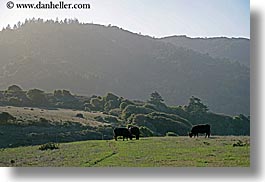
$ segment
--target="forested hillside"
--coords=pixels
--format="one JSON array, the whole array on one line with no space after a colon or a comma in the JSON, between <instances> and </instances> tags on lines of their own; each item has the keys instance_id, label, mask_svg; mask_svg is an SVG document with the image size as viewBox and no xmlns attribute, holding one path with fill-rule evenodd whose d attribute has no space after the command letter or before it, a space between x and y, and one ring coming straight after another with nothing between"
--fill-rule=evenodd
<instances>
[{"instance_id":1,"label":"forested hillside","mask_svg":"<svg viewBox=\"0 0 265 182\"><path fill-rule=\"evenodd\" d=\"M18 23L12 30L9 26L0 32L0 89L4 89L13 84L20 84L24 89L37 88L53 92L54 88L70 90L75 93L89 96L94 94L102 95L109 91L130 99L144 99L155 90L162 94L167 105L184 105L192 95L200 98L215 112L234 115L242 113L248 115L250 111L250 78L249 67L232 60L212 57L208 54L185 48L154 38L133 33L114 26L107 26L91 24L82 24L75 20L67 20L63 22L37 20L33 19L22 23Z\"/></svg>"},{"instance_id":2,"label":"forested hillside","mask_svg":"<svg viewBox=\"0 0 265 182\"><path fill-rule=\"evenodd\" d=\"M183 47L197 51L204 54L208 54L213 57L215 58L224 59L228 59L234 62L237 62L246 66L250 67L250 40L245 38L228 38L224 37L206 38L192 38L185 36L170 36L172 37L167 37L160 39L166 42L172 43L178 47Z\"/></svg>"}]
</instances>

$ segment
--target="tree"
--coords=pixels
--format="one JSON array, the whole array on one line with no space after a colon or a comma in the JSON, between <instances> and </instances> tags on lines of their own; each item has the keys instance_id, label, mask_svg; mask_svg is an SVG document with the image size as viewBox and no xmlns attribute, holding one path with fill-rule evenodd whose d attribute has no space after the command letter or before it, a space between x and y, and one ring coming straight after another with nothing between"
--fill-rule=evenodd
<instances>
[{"instance_id":1,"label":"tree","mask_svg":"<svg viewBox=\"0 0 265 182\"><path fill-rule=\"evenodd\" d=\"M104 110L106 111L110 111L108 110L114 109L119 107L121 101L120 101L121 99L117 96L112 93L107 93L106 96L103 97L104 105Z\"/></svg>"},{"instance_id":2,"label":"tree","mask_svg":"<svg viewBox=\"0 0 265 182\"><path fill-rule=\"evenodd\" d=\"M66 17L64 20L64 24L68 24L68 19Z\"/></svg>"},{"instance_id":3,"label":"tree","mask_svg":"<svg viewBox=\"0 0 265 182\"><path fill-rule=\"evenodd\" d=\"M20 28L21 27L21 23L22 22L18 21L17 26L17 28Z\"/></svg>"},{"instance_id":4,"label":"tree","mask_svg":"<svg viewBox=\"0 0 265 182\"><path fill-rule=\"evenodd\" d=\"M7 90L9 91L18 92L22 91L22 88L17 85L12 85L8 87Z\"/></svg>"},{"instance_id":5,"label":"tree","mask_svg":"<svg viewBox=\"0 0 265 182\"><path fill-rule=\"evenodd\" d=\"M62 90L62 93L64 97L73 97L73 96L70 91L66 90Z\"/></svg>"},{"instance_id":6,"label":"tree","mask_svg":"<svg viewBox=\"0 0 265 182\"><path fill-rule=\"evenodd\" d=\"M10 30L11 28L10 24L8 24L6 28L6 30Z\"/></svg>"},{"instance_id":7,"label":"tree","mask_svg":"<svg viewBox=\"0 0 265 182\"><path fill-rule=\"evenodd\" d=\"M205 113L209 110L208 107L209 106L207 106L200 101L202 100L196 97L192 96L189 100L189 102L188 106L185 106L185 110L190 113Z\"/></svg>"},{"instance_id":8,"label":"tree","mask_svg":"<svg viewBox=\"0 0 265 182\"><path fill-rule=\"evenodd\" d=\"M120 98L112 93L107 93L106 96L103 97L103 98L106 102L109 101L113 100L117 100Z\"/></svg>"},{"instance_id":9,"label":"tree","mask_svg":"<svg viewBox=\"0 0 265 182\"><path fill-rule=\"evenodd\" d=\"M31 101L33 105L44 105L48 102L47 101L44 91L37 89L32 89L27 92L27 96Z\"/></svg>"},{"instance_id":10,"label":"tree","mask_svg":"<svg viewBox=\"0 0 265 182\"><path fill-rule=\"evenodd\" d=\"M54 97L59 98L63 97L62 90L54 90Z\"/></svg>"},{"instance_id":11,"label":"tree","mask_svg":"<svg viewBox=\"0 0 265 182\"><path fill-rule=\"evenodd\" d=\"M22 102L22 100L16 97L11 97L9 98L8 99L8 104L12 105L13 106L21 106Z\"/></svg>"},{"instance_id":12,"label":"tree","mask_svg":"<svg viewBox=\"0 0 265 182\"><path fill-rule=\"evenodd\" d=\"M79 20L76 18L74 18L73 23L79 24Z\"/></svg>"},{"instance_id":13,"label":"tree","mask_svg":"<svg viewBox=\"0 0 265 182\"><path fill-rule=\"evenodd\" d=\"M150 101L149 99L148 102L155 105L159 105L163 103L164 100L163 99L160 94L156 91L152 93L151 93L150 97Z\"/></svg>"},{"instance_id":14,"label":"tree","mask_svg":"<svg viewBox=\"0 0 265 182\"><path fill-rule=\"evenodd\" d=\"M103 111L104 103L104 101L102 99L98 98L94 98L90 100L90 104L92 105L94 110L101 111Z\"/></svg>"}]
</instances>

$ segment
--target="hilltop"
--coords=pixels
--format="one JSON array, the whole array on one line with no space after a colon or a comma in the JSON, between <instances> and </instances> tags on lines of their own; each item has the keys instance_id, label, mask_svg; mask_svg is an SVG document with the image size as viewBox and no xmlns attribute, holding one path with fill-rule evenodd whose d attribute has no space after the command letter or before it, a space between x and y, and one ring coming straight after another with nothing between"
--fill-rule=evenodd
<instances>
[{"instance_id":1,"label":"hilltop","mask_svg":"<svg viewBox=\"0 0 265 182\"><path fill-rule=\"evenodd\" d=\"M178 47L182 47L190 49L204 54L208 54L214 58L225 59L242 64L248 67L250 67L250 40L245 38L231 38L223 37L201 38L192 38L185 36L173 36L169 37L165 37L160 39L160 40L171 43Z\"/></svg>"}]
</instances>

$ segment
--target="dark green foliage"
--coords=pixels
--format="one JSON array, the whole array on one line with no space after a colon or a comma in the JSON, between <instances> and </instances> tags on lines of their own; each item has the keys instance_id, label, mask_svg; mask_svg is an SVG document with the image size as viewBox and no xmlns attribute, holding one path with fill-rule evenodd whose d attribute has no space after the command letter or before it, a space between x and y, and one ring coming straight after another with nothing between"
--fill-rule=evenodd
<instances>
[{"instance_id":1,"label":"dark green foliage","mask_svg":"<svg viewBox=\"0 0 265 182\"><path fill-rule=\"evenodd\" d=\"M156 105L148 103L144 105L144 107L154 110L160 112L170 113L170 109L168 107L165 103L157 103Z\"/></svg>"},{"instance_id":2,"label":"dark green foliage","mask_svg":"<svg viewBox=\"0 0 265 182\"><path fill-rule=\"evenodd\" d=\"M104 109L104 101L100 98L92 98L90 102L90 104L91 104L93 108L91 109L98 111L103 111Z\"/></svg>"},{"instance_id":3,"label":"dark green foliage","mask_svg":"<svg viewBox=\"0 0 265 182\"><path fill-rule=\"evenodd\" d=\"M152 114L143 115L145 114L140 114L134 115L134 117L132 119L132 123L137 125L140 126L144 126L148 128L154 133L157 135L161 135L165 136L166 133L170 131L174 131L175 132L179 135L186 135L189 130L190 126L190 124L184 123L182 121L174 120L173 119L169 117L151 113Z\"/></svg>"},{"instance_id":4,"label":"dark green foliage","mask_svg":"<svg viewBox=\"0 0 265 182\"><path fill-rule=\"evenodd\" d=\"M103 138L100 132L96 131L96 128L89 126L84 125L80 123L72 122L57 122L53 123L43 117L40 122L25 122L21 124L13 122L4 125L0 125L0 133L2 133L0 140L0 148L10 147L14 147L32 145L36 145L43 144L51 142L57 143L78 141L85 140L98 140ZM104 138L106 139L110 139L113 137L109 135Z\"/></svg>"},{"instance_id":5,"label":"dark green foliage","mask_svg":"<svg viewBox=\"0 0 265 182\"><path fill-rule=\"evenodd\" d=\"M115 108L117 109L113 109L109 111L109 114L117 117L120 117L122 112L121 111L119 108Z\"/></svg>"},{"instance_id":6,"label":"dark green foliage","mask_svg":"<svg viewBox=\"0 0 265 182\"><path fill-rule=\"evenodd\" d=\"M109 126L101 126L99 127L95 130L96 132L101 134L101 139L104 140L108 140L113 138L113 128Z\"/></svg>"},{"instance_id":7,"label":"dark green foliage","mask_svg":"<svg viewBox=\"0 0 265 182\"><path fill-rule=\"evenodd\" d=\"M143 106L144 107L149 109L156 110L157 112L157 107L153 104L148 103Z\"/></svg>"},{"instance_id":8,"label":"dark green foliage","mask_svg":"<svg viewBox=\"0 0 265 182\"><path fill-rule=\"evenodd\" d=\"M160 94L156 91L152 93L151 93L150 97L150 101L149 99L148 102L155 105L159 105L164 101Z\"/></svg>"},{"instance_id":9,"label":"dark green foliage","mask_svg":"<svg viewBox=\"0 0 265 182\"><path fill-rule=\"evenodd\" d=\"M54 90L54 93L53 94L56 99L60 101L70 101L75 100L75 97L69 92L71 91L65 90Z\"/></svg>"},{"instance_id":10,"label":"dark green foliage","mask_svg":"<svg viewBox=\"0 0 265 182\"><path fill-rule=\"evenodd\" d=\"M34 89L27 91L19 91L14 85L14 89L4 91L0 91L0 105L12 105L32 108L32 114L36 109L32 107L68 108L75 110L80 110L80 115L75 116L86 119L82 113L86 113L83 110L97 113L93 119L108 126L99 126L94 128L78 123L70 122L58 123L54 123L42 117L38 120L23 120L17 119L7 113L0 113L0 132L1 136L0 147L31 145L41 144L49 142L62 142L93 139L112 139L112 128L117 127L123 127L127 125L134 125L140 128L141 136L163 136L168 135L172 132L179 136L186 135L193 125L207 123L211 125L211 135L250 135L250 118L242 114L233 117L225 115L217 114L208 111L208 107L202 103L200 99L195 97L191 97L188 106L167 106L158 92L154 92L151 97L152 102L144 102L140 100L128 100L110 93L103 96L93 96L89 97L73 95L68 90L56 90L52 93L46 93L38 89Z\"/></svg>"},{"instance_id":11,"label":"dark green foliage","mask_svg":"<svg viewBox=\"0 0 265 182\"><path fill-rule=\"evenodd\" d=\"M51 143L44 144L39 147L39 150L43 150L41 151L46 150L52 150L59 149L59 144L50 142Z\"/></svg>"},{"instance_id":12,"label":"dark green foliage","mask_svg":"<svg viewBox=\"0 0 265 182\"><path fill-rule=\"evenodd\" d=\"M155 91L156 92L151 93L150 98L147 102L149 103L147 104L145 104L144 107L152 109L156 111L163 112L169 112L169 110L168 106L164 103L163 103L164 101L162 97L159 93Z\"/></svg>"},{"instance_id":13,"label":"dark green foliage","mask_svg":"<svg viewBox=\"0 0 265 182\"><path fill-rule=\"evenodd\" d=\"M166 113L174 114L180 116L184 118L188 118L189 114L189 113L186 112L182 106L172 106L168 107L168 109Z\"/></svg>"},{"instance_id":14,"label":"dark green foliage","mask_svg":"<svg viewBox=\"0 0 265 182\"><path fill-rule=\"evenodd\" d=\"M7 91L16 92L21 92L22 90L22 88L17 85L12 85L8 87Z\"/></svg>"},{"instance_id":15,"label":"dark green foliage","mask_svg":"<svg viewBox=\"0 0 265 182\"><path fill-rule=\"evenodd\" d=\"M63 97L63 95L62 90L54 90L54 97L55 97L59 99Z\"/></svg>"},{"instance_id":16,"label":"dark green foliage","mask_svg":"<svg viewBox=\"0 0 265 182\"><path fill-rule=\"evenodd\" d=\"M93 110L93 108L92 104L88 103L85 103L84 105L84 109L85 111L89 111Z\"/></svg>"},{"instance_id":17,"label":"dark green foliage","mask_svg":"<svg viewBox=\"0 0 265 182\"><path fill-rule=\"evenodd\" d=\"M13 106L21 106L22 104L22 99L21 99L17 97L9 97L8 99L8 103Z\"/></svg>"},{"instance_id":18,"label":"dark green foliage","mask_svg":"<svg viewBox=\"0 0 265 182\"><path fill-rule=\"evenodd\" d=\"M209 112L206 113L202 115L189 115L188 120L194 125L198 124L207 123L211 125L211 134L214 135L250 135L250 122L248 118L244 117L246 119L238 119L240 118L239 116L234 118L230 116L217 114Z\"/></svg>"},{"instance_id":19,"label":"dark green foliage","mask_svg":"<svg viewBox=\"0 0 265 182\"><path fill-rule=\"evenodd\" d=\"M209 110L207 106L204 104L203 104L199 98L192 96L189 101L188 107L187 105L185 108L185 109L188 113L195 114L200 114L205 113Z\"/></svg>"},{"instance_id":20,"label":"dark green foliage","mask_svg":"<svg viewBox=\"0 0 265 182\"><path fill-rule=\"evenodd\" d=\"M112 116L106 116L104 117L100 116L96 116L94 119L97 121L105 123L111 123L115 125L115 124L119 123L119 121L116 117Z\"/></svg>"},{"instance_id":21,"label":"dark green foliage","mask_svg":"<svg viewBox=\"0 0 265 182\"><path fill-rule=\"evenodd\" d=\"M27 94L28 98L29 98L32 104L32 105L41 106L46 105L47 103L47 99L44 93L44 91L37 89L32 89L28 91Z\"/></svg>"},{"instance_id":22,"label":"dark green foliage","mask_svg":"<svg viewBox=\"0 0 265 182\"><path fill-rule=\"evenodd\" d=\"M126 99L122 100L122 101L119 107L120 107L121 111L125 109L128 105L134 105L134 103L132 101Z\"/></svg>"},{"instance_id":23,"label":"dark green foliage","mask_svg":"<svg viewBox=\"0 0 265 182\"><path fill-rule=\"evenodd\" d=\"M154 136L154 133L148 128L144 126L142 126L138 129L140 129L140 136L146 137L150 137Z\"/></svg>"},{"instance_id":24,"label":"dark green foliage","mask_svg":"<svg viewBox=\"0 0 265 182\"><path fill-rule=\"evenodd\" d=\"M112 116L107 116L103 119L109 123L114 123L114 124L119 122L117 118Z\"/></svg>"},{"instance_id":25,"label":"dark green foliage","mask_svg":"<svg viewBox=\"0 0 265 182\"><path fill-rule=\"evenodd\" d=\"M102 116L96 116L94 119L97 121L102 122L106 122Z\"/></svg>"},{"instance_id":26,"label":"dark green foliage","mask_svg":"<svg viewBox=\"0 0 265 182\"><path fill-rule=\"evenodd\" d=\"M112 109L119 108L120 102L117 100L110 100L106 102L105 102L104 106L104 110L106 111L110 111Z\"/></svg>"},{"instance_id":27,"label":"dark green foliage","mask_svg":"<svg viewBox=\"0 0 265 182\"><path fill-rule=\"evenodd\" d=\"M55 106L58 107L62 108L66 108L83 109L84 107L82 102L81 102L70 93L70 91L66 90L54 90L53 97L55 97L50 99L54 100L50 102L55 102Z\"/></svg>"},{"instance_id":28,"label":"dark green foliage","mask_svg":"<svg viewBox=\"0 0 265 182\"><path fill-rule=\"evenodd\" d=\"M112 93L107 93L106 96L103 97L103 98L105 102L110 101L114 101L119 99L120 98Z\"/></svg>"},{"instance_id":29,"label":"dark green foliage","mask_svg":"<svg viewBox=\"0 0 265 182\"><path fill-rule=\"evenodd\" d=\"M4 124L8 124L6 123L10 120L15 120L16 118L7 112L0 112L0 125Z\"/></svg>"},{"instance_id":30,"label":"dark green foliage","mask_svg":"<svg viewBox=\"0 0 265 182\"><path fill-rule=\"evenodd\" d=\"M66 90L62 90L62 95L65 97L72 98L74 96L69 92L71 91Z\"/></svg>"},{"instance_id":31,"label":"dark green foliage","mask_svg":"<svg viewBox=\"0 0 265 182\"><path fill-rule=\"evenodd\" d=\"M154 110L146 108L142 106L131 105L127 105L129 106L126 106L124 110L122 111L121 118L125 120L126 120L133 114L147 114L153 112Z\"/></svg>"},{"instance_id":32,"label":"dark green foliage","mask_svg":"<svg viewBox=\"0 0 265 182\"><path fill-rule=\"evenodd\" d=\"M189 127L193 126L192 125L188 120L183 118L179 116L174 114L170 114L159 112L153 112L148 115L153 118L158 117L162 117L172 119L172 120L181 122Z\"/></svg>"}]
</instances>

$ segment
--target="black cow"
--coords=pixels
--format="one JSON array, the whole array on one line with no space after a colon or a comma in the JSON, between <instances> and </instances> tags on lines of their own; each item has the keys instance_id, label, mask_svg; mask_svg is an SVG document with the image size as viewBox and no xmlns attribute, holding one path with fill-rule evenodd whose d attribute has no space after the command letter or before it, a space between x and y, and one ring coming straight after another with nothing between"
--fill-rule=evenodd
<instances>
[{"instance_id":1,"label":"black cow","mask_svg":"<svg viewBox=\"0 0 265 182\"><path fill-rule=\"evenodd\" d=\"M199 124L201 125L196 125L192 127L191 132L189 134L190 137L195 136L193 137L197 136L198 138L198 134L201 133L206 133L205 137L209 136L208 137L209 139L211 131L210 129L210 125L208 124Z\"/></svg>"},{"instance_id":2,"label":"black cow","mask_svg":"<svg viewBox=\"0 0 265 182\"><path fill-rule=\"evenodd\" d=\"M131 138L133 134L136 138L136 140L139 140L140 131L138 127L134 126L132 126L128 127L128 128L131 135Z\"/></svg>"},{"instance_id":3,"label":"black cow","mask_svg":"<svg viewBox=\"0 0 265 182\"><path fill-rule=\"evenodd\" d=\"M117 137L120 136L124 137L123 138L124 141L125 137L128 141L128 138L132 139L132 137L128 129L126 128L115 128L113 131L115 140L117 141Z\"/></svg>"}]
</instances>

